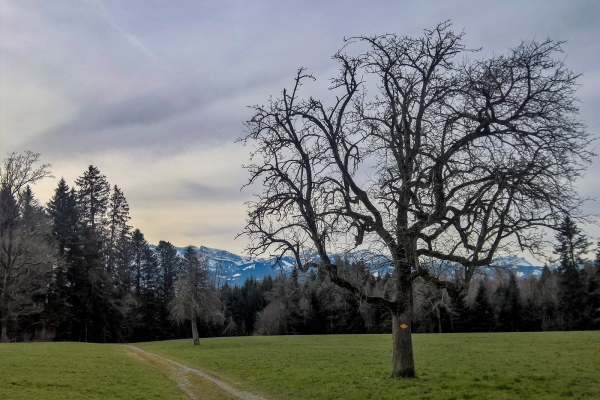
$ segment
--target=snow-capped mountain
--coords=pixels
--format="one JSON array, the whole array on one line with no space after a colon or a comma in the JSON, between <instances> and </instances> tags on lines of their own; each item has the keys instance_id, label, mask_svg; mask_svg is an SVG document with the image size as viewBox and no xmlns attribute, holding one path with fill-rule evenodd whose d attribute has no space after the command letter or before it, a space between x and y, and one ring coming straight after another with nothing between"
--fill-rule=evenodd
<instances>
[{"instance_id":1,"label":"snow-capped mountain","mask_svg":"<svg viewBox=\"0 0 600 400\"><path fill-rule=\"evenodd\" d=\"M224 250L201 246L196 248L198 252L206 256L210 268L222 285L226 281L231 285L241 285L246 279L253 277L259 280L268 275L275 276L282 273L289 274L293 268L295 260L289 256L277 261L276 257L264 258L254 258L241 256ZM530 276L541 276L543 266L537 266L532 264L524 258L515 256L497 257L491 266L483 269L483 273L492 274L499 269L514 273L519 278ZM352 261L363 260L367 265L371 265L375 274L383 273L391 268L385 266L386 258L371 253L365 250L359 250L350 257ZM177 247L178 252L182 255L185 249L184 247ZM551 269L556 266L550 266Z\"/></svg>"},{"instance_id":2,"label":"snow-capped mountain","mask_svg":"<svg viewBox=\"0 0 600 400\"><path fill-rule=\"evenodd\" d=\"M505 257L499 257L495 259L492 265L496 267L500 267L508 272L514 273L517 278L521 278L529 276L536 276L538 277L542 275L543 266L535 266L525 259L521 257L513 256L507 256ZM488 270L491 268L487 268Z\"/></svg>"},{"instance_id":3,"label":"snow-capped mountain","mask_svg":"<svg viewBox=\"0 0 600 400\"><path fill-rule=\"evenodd\" d=\"M277 262L276 257L266 258L257 258L245 257L223 250L201 246L196 248L198 252L206 256L208 262L209 268L215 275L222 285L226 281L231 285L241 285L247 279L251 277L261 279L267 275L275 276L282 273L289 274L293 268L294 260L289 257L284 257ZM185 249L184 247L178 247L177 249L181 256Z\"/></svg>"}]
</instances>

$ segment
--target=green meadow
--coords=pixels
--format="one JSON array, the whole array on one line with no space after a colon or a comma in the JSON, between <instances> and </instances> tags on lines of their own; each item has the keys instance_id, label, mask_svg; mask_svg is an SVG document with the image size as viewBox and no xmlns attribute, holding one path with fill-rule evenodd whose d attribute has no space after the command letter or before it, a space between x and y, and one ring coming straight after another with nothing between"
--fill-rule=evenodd
<instances>
[{"instance_id":1,"label":"green meadow","mask_svg":"<svg viewBox=\"0 0 600 400\"><path fill-rule=\"evenodd\" d=\"M521 399L600 398L600 332L552 332L542 333L436 334L414 335L414 349L418 377L410 380L389 379L391 344L391 335L263 336L201 339L201 346L193 346L191 340L139 343L135 346L208 373L239 389L258 394L270 399ZM160 367L133 354L126 346L72 343L19 343L0 345L0 399L183 399L185 395Z\"/></svg>"},{"instance_id":2,"label":"green meadow","mask_svg":"<svg viewBox=\"0 0 600 400\"><path fill-rule=\"evenodd\" d=\"M166 375L151 365L136 358L123 346L110 344L66 343L10 343L0 345L0 400L21 399L25 400L38 399L185 399L189 398Z\"/></svg>"},{"instance_id":3,"label":"green meadow","mask_svg":"<svg viewBox=\"0 0 600 400\"><path fill-rule=\"evenodd\" d=\"M600 398L600 332L591 332L498 333L476 334L418 334L413 336L417 378L410 380L389 379L391 347L391 335L353 335L250 337L214 338L201 340L201 346L193 347L190 340L171 341L137 344L142 348L212 374L238 387L271 399L527 399Z\"/></svg>"}]
</instances>

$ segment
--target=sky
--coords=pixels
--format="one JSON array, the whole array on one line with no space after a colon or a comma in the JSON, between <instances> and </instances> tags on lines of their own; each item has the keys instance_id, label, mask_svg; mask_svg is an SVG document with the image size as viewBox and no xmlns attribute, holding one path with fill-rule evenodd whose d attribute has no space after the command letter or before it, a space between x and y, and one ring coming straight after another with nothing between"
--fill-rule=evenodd
<instances>
[{"instance_id":1,"label":"sky","mask_svg":"<svg viewBox=\"0 0 600 400\"><path fill-rule=\"evenodd\" d=\"M594 137L600 132L600 0L539 0L342 1L110 0L0 0L0 155L27 150L41 153L41 161L51 164L55 178L38 183L33 190L42 202L48 202L61 176L71 185L91 164L99 168L111 184L122 188L131 208L131 225L141 230L152 244L164 239L178 246L203 245L241 253L248 239L236 235L243 230L246 213L244 202L253 198L250 190L239 191L249 176L241 166L249 161L249 150L235 141L244 135L243 123L253 115L248 106L263 104L291 85L298 67L305 67L317 77L316 92L324 93L338 66L330 57L342 46L344 37L391 33L414 36L449 19L456 31L464 30L466 47L481 48L480 56L503 53L523 40L553 38L567 41L563 44L565 64L583 76L579 79L580 117ZM576 183L584 196L600 199L600 161L597 157L582 180ZM600 215L600 200L588 202L584 211ZM588 226L584 229L595 239L600 238L600 227Z\"/></svg>"}]
</instances>

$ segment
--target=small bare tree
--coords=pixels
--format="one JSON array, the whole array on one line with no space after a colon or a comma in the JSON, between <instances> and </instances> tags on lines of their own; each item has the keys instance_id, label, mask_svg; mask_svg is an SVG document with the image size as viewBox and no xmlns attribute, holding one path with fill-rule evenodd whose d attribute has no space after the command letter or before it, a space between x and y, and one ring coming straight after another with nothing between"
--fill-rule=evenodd
<instances>
[{"instance_id":1,"label":"small bare tree","mask_svg":"<svg viewBox=\"0 0 600 400\"><path fill-rule=\"evenodd\" d=\"M43 178L52 176L47 163L36 167L39 160L39 154L28 151L23 154L10 153L0 166L0 323L1 327L0 341L9 341L8 327L10 323L16 321L21 316L33 314L41 312L41 305L34 301L34 296L44 294L45 287L54 259L48 243L49 222L42 208L34 198L29 185L34 184Z\"/></svg>"},{"instance_id":2,"label":"small bare tree","mask_svg":"<svg viewBox=\"0 0 600 400\"><path fill-rule=\"evenodd\" d=\"M516 247L540 252L541 227L555 227L565 214L577 215L582 201L571 183L582 174L593 154L587 149L591 138L577 118L576 76L556 56L562 43L549 40L525 41L507 53L474 60L467 60L461 34L454 33L446 22L420 37L378 36L351 38L333 58L341 63L339 75L332 80L330 105L311 97L302 101L300 93L302 85L315 79L300 68L292 90L283 90L282 97L254 107L254 116L246 123L248 134L242 142L254 146L249 185L263 185L256 201L250 202L245 232L251 239L249 253L292 253L301 271L313 267L327 271L332 282L363 298L368 303L386 306L393 316L392 377L411 377L415 374L411 335L413 283L418 277L447 290L453 298L468 288L469 282L479 267L490 264L497 252ZM393 271L394 289L386 296L372 295L342 276L330 254L364 245L387 258ZM437 274L428 267L440 264L457 267L453 274ZM357 56L348 55L350 49L360 44L368 49Z\"/></svg>"},{"instance_id":3,"label":"small bare tree","mask_svg":"<svg viewBox=\"0 0 600 400\"><path fill-rule=\"evenodd\" d=\"M49 169L49 164L36 165L39 161L40 154L29 151L27 151L22 154L18 154L14 152L9 154L0 167L0 182L13 196L17 196L26 186L34 184L47 177L54 177Z\"/></svg>"},{"instance_id":4,"label":"small bare tree","mask_svg":"<svg viewBox=\"0 0 600 400\"><path fill-rule=\"evenodd\" d=\"M217 316L219 308L219 302L214 283L210 276L207 262L204 256L199 254L192 246L188 246L184 252L180 273L175 284L175 292L174 297L170 305L170 311L171 319L178 323L182 323L188 319L191 323L193 341L194 345L200 345L197 324L198 318L207 319Z\"/></svg>"}]
</instances>

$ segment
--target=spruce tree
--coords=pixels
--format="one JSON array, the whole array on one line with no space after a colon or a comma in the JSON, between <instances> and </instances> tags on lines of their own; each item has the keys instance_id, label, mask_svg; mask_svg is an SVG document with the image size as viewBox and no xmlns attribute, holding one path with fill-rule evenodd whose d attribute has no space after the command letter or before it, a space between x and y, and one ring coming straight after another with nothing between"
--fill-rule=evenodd
<instances>
[{"instance_id":1,"label":"spruce tree","mask_svg":"<svg viewBox=\"0 0 600 400\"><path fill-rule=\"evenodd\" d=\"M165 305L172 300L173 292L173 286L177 276L182 261L175 246L169 242L161 240L155 250L161 270L162 280L160 287L161 296Z\"/></svg>"},{"instance_id":2,"label":"spruce tree","mask_svg":"<svg viewBox=\"0 0 600 400\"><path fill-rule=\"evenodd\" d=\"M175 246L169 242L160 240L155 250L156 257L160 268L160 281L157 295L158 299L162 329L162 333L163 337L168 338L172 337L172 325L169 321L169 314L168 305L173 300L174 290L174 285L181 266L182 261Z\"/></svg>"},{"instance_id":3,"label":"spruce tree","mask_svg":"<svg viewBox=\"0 0 600 400\"><path fill-rule=\"evenodd\" d=\"M567 329L582 328L583 318L582 312L585 307L585 297L586 293L585 288L580 276L579 268L583 263L583 256L587 253L590 243L588 239L571 219L567 215L561 225L556 236L556 239L558 243L555 247L555 253L560 256L559 275L559 292L558 296L559 302L560 319L559 324L562 329Z\"/></svg>"},{"instance_id":4,"label":"spruce tree","mask_svg":"<svg viewBox=\"0 0 600 400\"><path fill-rule=\"evenodd\" d=\"M80 293L82 326L81 331L82 340L101 342L116 340L114 327L118 325L115 321L119 319L119 311L114 298L112 277L106 270L104 262L104 255L106 239L106 213L109 202L110 187L104 175L95 167L90 165L83 175L76 180L77 189L77 205L80 217L80 231L79 235L82 243L82 264L79 279L83 280Z\"/></svg>"},{"instance_id":5,"label":"spruce tree","mask_svg":"<svg viewBox=\"0 0 600 400\"><path fill-rule=\"evenodd\" d=\"M576 266L579 264L583 263L583 257L588 251L591 244L588 238L583 234L581 229L577 227L576 223L567 215L559 227L555 238L558 243L554 247L554 251L559 257L562 268L569 264Z\"/></svg>"},{"instance_id":6,"label":"spruce tree","mask_svg":"<svg viewBox=\"0 0 600 400\"><path fill-rule=\"evenodd\" d=\"M591 329L600 329L600 241L598 244L598 248L596 252L596 258L595 258L593 271L591 275L590 283L588 287L588 305L590 309L591 321Z\"/></svg>"},{"instance_id":7,"label":"spruce tree","mask_svg":"<svg viewBox=\"0 0 600 400\"><path fill-rule=\"evenodd\" d=\"M97 167L90 165L83 175L76 180L78 199L78 203L80 211L81 220L90 227L92 236L99 235L99 227L103 225L105 215L109 202L110 187L104 175L102 175Z\"/></svg>"},{"instance_id":8,"label":"spruce tree","mask_svg":"<svg viewBox=\"0 0 600 400\"><path fill-rule=\"evenodd\" d=\"M113 190L110 196L107 215L108 229L105 246L105 263L106 269L112 273L114 273L115 265L115 252L116 254L119 239L122 238L122 233L129 230L130 228L127 224L130 218L129 213L129 206L123 192L119 189L117 185L114 185Z\"/></svg>"},{"instance_id":9,"label":"spruce tree","mask_svg":"<svg viewBox=\"0 0 600 400\"><path fill-rule=\"evenodd\" d=\"M480 282L479 284L474 302L471 308L471 325L474 332L489 332L493 330L495 326L494 310L489 300L487 286L485 282Z\"/></svg>"},{"instance_id":10,"label":"spruce tree","mask_svg":"<svg viewBox=\"0 0 600 400\"><path fill-rule=\"evenodd\" d=\"M453 307L453 313L451 317L451 324L453 332L471 332L473 329L471 325L471 313L466 301L466 293L462 292L454 299Z\"/></svg>"},{"instance_id":11,"label":"spruce tree","mask_svg":"<svg viewBox=\"0 0 600 400\"><path fill-rule=\"evenodd\" d=\"M150 247L143 234L139 229L135 229L131 238L131 245L133 264L133 273L135 289L136 293L140 298L142 294L143 274L143 269L146 262L148 248Z\"/></svg>"},{"instance_id":12,"label":"spruce tree","mask_svg":"<svg viewBox=\"0 0 600 400\"><path fill-rule=\"evenodd\" d=\"M53 196L45 208L52 219L52 235L57 247L59 257L68 257L68 253L74 251L73 247L77 245L77 228L79 221L75 192L69 188L64 178L61 178Z\"/></svg>"},{"instance_id":13,"label":"spruce tree","mask_svg":"<svg viewBox=\"0 0 600 400\"><path fill-rule=\"evenodd\" d=\"M159 289L160 284L159 267L158 260L153 252L148 245L144 250L143 256L141 293L142 315L142 319L144 328L145 340L156 340L160 339L160 318Z\"/></svg>"},{"instance_id":14,"label":"spruce tree","mask_svg":"<svg viewBox=\"0 0 600 400\"><path fill-rule=\"evenodd\" d=\"M501 331L519 331L521 327L522 308L521 295L517 280L515 275L511 273L507 282L498 286L496 293L496 297L499 311L498 316L498 326Z\"/></svg>"}]
</instances>

